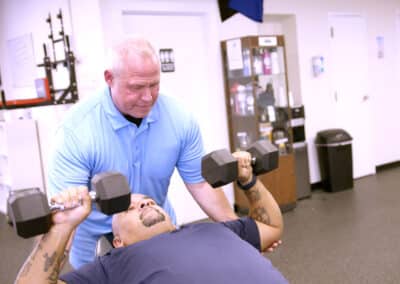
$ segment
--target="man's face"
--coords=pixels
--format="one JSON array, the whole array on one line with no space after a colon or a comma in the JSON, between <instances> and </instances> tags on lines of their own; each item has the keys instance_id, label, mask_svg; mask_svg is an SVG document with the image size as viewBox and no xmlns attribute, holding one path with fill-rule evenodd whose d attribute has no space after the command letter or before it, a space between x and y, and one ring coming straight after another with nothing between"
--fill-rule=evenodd
<instances>
[{"instance_id":1,"label":"man's face","mask_svg":"<svg viewBox=\"0 0 400 284\"><path fill-rule=\"evenodd\" d=\"M105 79L111 90L112 98L114 103L121 113L138 118L144 118L150 111L155 102L158 97L160 78L160 71L158 62L152 57L147 57L141 58L138 56L131 56L132 58L127 59L120 71L115 74L108 70L105 73Z\"/></svg>"},{"instance_id":2,"label":"man's face","mask_svg":"<svg viewBox=\"0 0 400 284\"><path fill-rule=\"evenodd\" d=\"M174 228L170 219L166 212L161 207L156 204L154 200L147 196L140 194L131 194L131 203L128 210L115 215L113 219L113 228L115 237L120 239L121 243L113 245L117 247L129 245L138 241L150 238L159 234L173 230Z\"/></svg>"}]
</instances>

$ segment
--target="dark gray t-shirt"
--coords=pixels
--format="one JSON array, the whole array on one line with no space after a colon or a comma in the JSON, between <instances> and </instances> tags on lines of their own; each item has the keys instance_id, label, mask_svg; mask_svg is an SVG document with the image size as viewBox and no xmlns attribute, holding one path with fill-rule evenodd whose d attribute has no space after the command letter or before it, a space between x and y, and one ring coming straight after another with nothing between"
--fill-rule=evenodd
<instances>
[{"instance_id":1,"label":"dark gray t-shirt","mask_svg":"<svg viewBox=\"0 0 400 284\"><path fill-rule=\"evenodd\" d=\"M259 233L255 222L248 217L237 220L223 223L199 223L185 226L171 233L165 233L144 241L139 242L124 248L118 248L75 271L63 275L59 278L68 283L92 283L96 284L107 283L159 283L166 284L170 283L177 284L199 283L203 284L224 283L288 283L277 269L273 267L270 261L259 252L260 244Z\"/></svg>"}]
</instances>

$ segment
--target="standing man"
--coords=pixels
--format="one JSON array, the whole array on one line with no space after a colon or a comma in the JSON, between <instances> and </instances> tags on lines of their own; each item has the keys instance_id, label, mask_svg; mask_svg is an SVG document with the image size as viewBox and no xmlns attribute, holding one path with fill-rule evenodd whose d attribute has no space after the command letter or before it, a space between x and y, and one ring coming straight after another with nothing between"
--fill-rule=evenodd
<instances>
[{"instance_id":1,"label":"standing man","mask_svg":"<svg viewBox=\"0 0 400 284\"><path fill-rule=\"evenodd\" d=\"M55 146L50 162L48 176L48 189L51 197L67 187L84 185L90 187L90 180L97 173L108 171L117 171L125 175L133 192L140 193L150 196L167 211L175 222L174 211L166 197L171 176L176 166L187 188L196 201L209 217L216 221L225 221L237 218L221 189L213 189L201 176L201 158L205 154L199 127L191 114L179 105L175 99L159 94L160 74L160 65L156 52L149 42L142 38L132 38L123 41L113 47L109 59L109 64L104 72L104 76L107 87L101 92L75 105L68 114L56 134ZM96 243L101 235L111 232L111 217L105 215L93 208L92 214L76 229L70 255L70 261L74 269L94 260Z\"/></svg>"}]
</instances>

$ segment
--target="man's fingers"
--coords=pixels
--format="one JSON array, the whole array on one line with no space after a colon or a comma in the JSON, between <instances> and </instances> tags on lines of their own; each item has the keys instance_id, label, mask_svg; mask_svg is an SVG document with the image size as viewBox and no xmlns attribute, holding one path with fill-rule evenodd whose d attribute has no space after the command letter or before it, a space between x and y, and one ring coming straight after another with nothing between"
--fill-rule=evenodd
<instances>
[{"instance_id":1,"label":"man's fingers","mask_svg":"<svg viewBox=\"0 0 400 284\"><path fill-rule=\"evenodd\" d=\"M51 203L54 204L60 204L64 205L65 208L68 208L75 207L81 204L84 199L90 198L88 195L88 190L86 186L79 186L77 187L72 187L59 193L51 198Z\"/></svg>"}]
</instances>

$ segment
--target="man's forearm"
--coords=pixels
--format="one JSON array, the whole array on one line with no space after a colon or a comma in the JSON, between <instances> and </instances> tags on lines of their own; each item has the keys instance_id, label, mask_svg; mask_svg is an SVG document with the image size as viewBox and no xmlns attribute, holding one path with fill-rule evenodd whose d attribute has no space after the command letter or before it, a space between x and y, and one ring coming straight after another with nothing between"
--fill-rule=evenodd
<instances>
[{"instance_id":1,"label":"man's forearm","mask_svg":"<svg viewBox=\"0 0 400 284\"><path fill-rule=\"evenodd\" d=\"M22 267L19 272L15 283L19 284L22 283L57 283L60 269L60 265L63 260L65 247L72 232L71 230L61 229L53 227L49 232L45 234L37 244L35 248Z\"/></svg>"},{"instance_id":2,"label":"man's forearm","mask_svg":"<svg viewBox=\"0 0 400 284\"><path fill-rule=\"evenodd\" d=\"M283 230L283 221L281 211L277 203L271 194L259 180L257 180L254 186L248 190L244 191L250 205L250 209L249 216L255 220L278 229Z\"/></svg>"},{"instance_id":3,"label":"man's forearm","mask_svg":"<svg viewBox=\"0 0 400 284\"><path fill-rule=\"evenodd\" d=\"M228 200L223 190L219 188L214 189L206 182L195 184L188 184L186 185L192 195L202 209L209 217L215 221L225 221L237 219L237 217L230 205Z\"/></svg>"}]
</instances>

